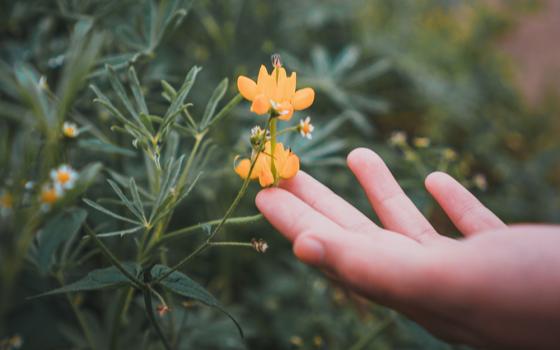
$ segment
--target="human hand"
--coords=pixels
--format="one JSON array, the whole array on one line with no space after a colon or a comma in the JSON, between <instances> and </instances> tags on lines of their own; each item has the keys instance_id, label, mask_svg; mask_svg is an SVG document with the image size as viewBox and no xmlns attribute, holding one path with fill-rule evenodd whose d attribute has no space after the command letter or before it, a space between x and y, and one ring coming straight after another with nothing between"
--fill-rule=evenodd
<instances>
[{"instance_id":1,"label":"human hand","mask_svg":"<svg viewBox=\"0 0 560 350\"><path fill-rule=\"evenodd\" d=\"M307 174L300 172L295 178L281 183L280 188L265 189L258 194L256 202L259 209L275 228L293 242L295 255L301 260L324 270L357 292L373 300L398 310L418 322L434 334L448 341L483 347L528 348L551 348L560 344L560 259L560 231L559 227L540 225L507 226L454 179L443 173L433 173L426 178L426 188L466 238L454 240L439 234L405 194L379 156L368 149L355 149L348 157L348 164L360 183L385 229L381 228L358 210Z\"/></svg>"}]
</instances>

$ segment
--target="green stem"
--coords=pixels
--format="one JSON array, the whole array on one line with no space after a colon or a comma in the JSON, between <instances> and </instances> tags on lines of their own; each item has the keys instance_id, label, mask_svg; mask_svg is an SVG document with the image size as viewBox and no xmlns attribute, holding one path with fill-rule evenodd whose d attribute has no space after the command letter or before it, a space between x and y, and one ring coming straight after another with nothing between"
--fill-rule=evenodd
<instances>
[{"instance_id":1,"label":"green stem","mask_svg":"<svg viewBox=\"0 0 560 350\"><path fill-rule=\"evenodd\" d=\"M97 236L90 227L86 224L85 226L87 233L98 246L106 257L110 260L113 265L122 273L138 288L143 289L145 284L139 280L136 276L132 275L112 253L105 245Z\"/></svg>"},{"instance_id":2,"label":"green stem","mask_svg":"<svg viewBox=\"0 0 560 350\"><path fill-rule=\"evenodd\" d=\"M293 131L298 131L299 127L297 126L293 126L284 129L278 132L277 131L277 136L280 136Z\"/></svg>"},{"instance_id":3,"label":"green stem","mask_svg":"<svg viewBox=\"0 0 560 350\"><path fill-rule=\"evenodd\" d=\"M271 149L270 154L271 152L271 169L274 181L274 185L276 185L278 181L277 171L275 165L275 154L274 156L276 146L277 132L277 118L272 116L271 115L270 121Z\"/></svg>"},{"instance_id":4,"label":"green stem","mask_svg":"<svg viewBox=\"0 0 560 350\"><path fill-rule=\"evenodd\" d=\"M147 315L158 336L163 344L166 350L170 350L172 349L165 336L161 328L158 323L154 313L152 302L152 294L150 288L143 288L144 301ZM144 270L144 281L147 286L151 283L151 275L149 270Z\"/></svg>"},{"instance_id":5,"label":"green stem","mask_svg":"<svg viewBox=\"0 0 560 350\"><path fill-rule=\"evenodd\" d=\"M214 226L220 223L222 219L217 219L187 227L170 232L162 236L162 237L153 247L161 245L170 240L176 239L197 231L205 227L210 226ZM256 222L263 218L263 214L255 214L257 215L230 218L227 222L228 225L238 225Z\"/></svg>"},{"instance_id":6,"label":"green stem","mask_svg":"<svg viewBox=\"0 0 560 350\"><path fill-rule=\"evenodd\" d=\"M242 198L245 194L249 185L251 179L251 175L259 156L264 147L265 135L263 139L254 159L253 159L249 170L248 175L234 200L219 223L212 232L204 243L197 248L190 254L174 266L166 273L160 276L156 281L157 284L166 278L180 268L192 258L200 253L208 247L215 236L220 231L237 207Z\"/></svg>"},{"instance_id":7,"label":"green stem","mask_svg":"<svg viewBox=\"0 0 560 350\"><path fill-rule=\"evenodd\" d=\"M226 241L228 242L210 242L210 246L229 246L242 247L246 247L253 248L253 244L246 242L232 242Z\"/></svg>"},{"instance_id":8,"label":"green stem","mask_svg":"<svg viewBox=\"0 0 560 350\"><path fill-rule=\"evenodd\" d=\"M229 114L229 113L235 106L241 102L243 98L241 94L238 94L228 102L205 128L206 130L210 129L213 125L222 119Z\"/></svg>"}]
</instances>

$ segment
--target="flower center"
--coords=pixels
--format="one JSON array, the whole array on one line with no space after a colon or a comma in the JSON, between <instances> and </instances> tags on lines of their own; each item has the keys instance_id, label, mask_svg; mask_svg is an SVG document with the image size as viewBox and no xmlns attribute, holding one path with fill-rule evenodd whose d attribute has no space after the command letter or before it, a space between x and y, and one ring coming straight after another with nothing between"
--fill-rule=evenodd
<instances>
[{"instance_id":1,"label":"flower center","mask_svg":"<svg viewBox=\"0 0 560 350\"><path fill-rule=\"evenodd\" d=\"M41 198L44 203L54 203L57 199L57 195L55 190L53 189L49 189L44 191L43 190Z\"/></svg>"},{"instance_id":2,"label":"flower center","mask_svg":"<svg viewBox=\"0 0 560 350\"><path fill-rule=\"evenodd\" d=\"M70 180L70 175L68 172L64 171L59 171L57 174L57 180L62 184L64 184Z\"/></svg>"}]
</instances>

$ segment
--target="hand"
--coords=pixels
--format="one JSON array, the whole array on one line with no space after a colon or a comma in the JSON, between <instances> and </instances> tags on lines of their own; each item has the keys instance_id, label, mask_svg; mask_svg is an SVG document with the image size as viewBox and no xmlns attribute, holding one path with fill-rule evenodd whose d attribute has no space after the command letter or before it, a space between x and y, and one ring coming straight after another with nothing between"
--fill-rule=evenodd
<instances>
[{"instance_id":1,"label":"hand","mask_svg":"<svg viewBox=\"0 0 560 350\"><path fill-rule=\"evenodd\" d=\"M540 225L507 226L454 179L443 173L433 173L425 179L426 188L466 238L455 240L439 235L402 190L380 157L368 149L356 149L348 157L348 164L360 183L384 227L380 227L351 205L313 178L302 172L277 188L266 189L257 194L256 203L259 209L275 228L293 242L295 255L301 260L325 270L354 290L370 299L398 310L418 322L434 334L448 341L483 347L545 348L560 345L560 231L559 227Z\"/></svg>"}]
</instances>

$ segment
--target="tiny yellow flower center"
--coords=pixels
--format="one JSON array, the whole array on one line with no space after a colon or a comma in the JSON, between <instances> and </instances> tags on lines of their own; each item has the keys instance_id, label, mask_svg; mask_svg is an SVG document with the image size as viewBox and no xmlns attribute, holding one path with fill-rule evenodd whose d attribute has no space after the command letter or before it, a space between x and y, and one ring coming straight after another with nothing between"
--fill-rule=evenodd
<instances>
[{"instance_id":1,"label":"tiny yellow flower center","mask_svg":"<svg viewBox=\"0 0 560 350\"><path fill-rule=\"evenodd\" d=\"M74 137L75 135L75 128L71 127L66 127L65 126L64 131L65 136L70 137Z\"/></svg>"},{"instance_id":2,"label":"tiny yellow flower center","mask_svg":"<svg viewBox=\"0 0 560 350\"><path fill-rule=\"evenodd\" d=\"M58 199L58 196L54 188L50 188L42 191L41 196L41 201L44 203L52 204L53 203Z\"/></svg>"},{"instance_id":3,"label":"tiny yellow flower center","mask_svg":"<svg viewBox=\"0 0 560 350\"><path fill-rule=\"evenodd\" d=\"M310 124L308 123L304 123L303 127L302 125L302 130L304 134L307 134L311 132Z\"/></svg>"},{"instance_id":4,"label":"tiny yellow flower center","mask_svg":"<svg viewBox=\"0 0 560 350\"><path fill-rule=\"evenodd\" d=\"M57 181L62 184L63 184L67 183L70 179L70 173L66 171L58 171L57 174Z\"/></svg>"}]
</instances>

